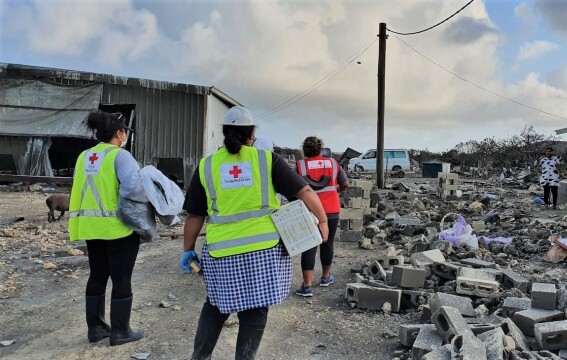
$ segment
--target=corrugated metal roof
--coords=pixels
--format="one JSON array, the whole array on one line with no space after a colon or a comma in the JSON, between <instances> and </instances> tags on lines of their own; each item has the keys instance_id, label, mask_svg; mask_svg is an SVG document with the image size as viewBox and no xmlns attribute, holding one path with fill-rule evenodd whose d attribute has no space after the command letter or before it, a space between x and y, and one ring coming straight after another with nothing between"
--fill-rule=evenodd
<instances>
[{"instance_id":1,"label":"corrugated metal roof","mask_svg":"<svg viewBox=\"0 0 567 360\"><path fill-rule=\"evenodd\" d=\"M129 77L70 70L41 67L15 64L0 63L0 77L13 78L59 78L69 80L118 85L142 87L160 90L167 90L183 92L192 94L207 95L211 94L212 86L208 86L194 85ZM216 87L214 91L219 93L236 103L237 102L221 92Z\"/></svg>"}]
</instances>

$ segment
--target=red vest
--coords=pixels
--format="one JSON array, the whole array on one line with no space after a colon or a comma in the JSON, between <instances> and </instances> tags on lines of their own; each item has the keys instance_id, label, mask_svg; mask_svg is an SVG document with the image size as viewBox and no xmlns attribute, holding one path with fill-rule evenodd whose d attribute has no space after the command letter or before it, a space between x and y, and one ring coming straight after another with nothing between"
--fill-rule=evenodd
<instances>
[{"instance_id":1,"label":"red vest","mask_svg":"<svg viewBox=\"0 0 567 360\"><path fill-rule=\"evenodd\" d=\"M338 164L336 160L319 155L317 156L297 161L297 170L300 176L304 176L306 175L314 181L320 181L323 176L329 176L331 179L325 188L315 191L319 197L326 213L340 213L340 204L337 188Z\"/></svg>"}]
</instances>

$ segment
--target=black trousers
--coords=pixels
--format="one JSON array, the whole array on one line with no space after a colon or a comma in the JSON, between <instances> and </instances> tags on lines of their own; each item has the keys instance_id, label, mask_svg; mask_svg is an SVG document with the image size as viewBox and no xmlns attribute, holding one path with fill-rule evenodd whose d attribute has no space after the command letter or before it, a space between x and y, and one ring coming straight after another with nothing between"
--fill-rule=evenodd
<instances>
[{"instance_id":1,"label":"black trousers","mask_svg":"<svg viewBox=\"0 0 567 360\"><path fill-rule=\"evenodd\" d=\"M250 360L254 359L262 338L267 321L268 307L262 307L238 312L239 326L235 356L235 360ZM200 317L194 343L194 351L190 360L209 360L213 351L225 322L230 315L221 313L217 307L212 305L207 297L207 299L203 306Z\"/></svg>"},{"instance_id":2,"label":"black trousers","mask_svg":"<svg viewBox=\"0 0 567 360\"><path fill-rule=\"evenodd\" d=\"M105 294L109 276L112 280L112 299L124 299L132 296L131 279L140 243L140 237L136 232L123 238L112 240L86 240L88 251L90 273L86 289L86 296L96 296Z\"/></svg>"},{"instance_id":3,"label":"black trousers","mask_svg":"<svg viewBox=\"0 0 567 360\"><path fill-rule=\"evenodd\" d=\"M339 222L339 219L328 219L329 234L327 242L323 243L319 246L320 250L320 258L322 266L331 266L334 254L334 239L337 229ZM317 246L302 253L301 260L301 266L303 271L310 270L314 270L317 250Z\"/></svg>"},{"instance_id":4,"label":"black trousers","mask_svg":"<svg viewBox=\"0 0 567 360\"><path fill-rule=\"evenodd\" d=\"M544 186L544 203L546 204L550 204L550 192L551 194L553 199L552 200L552 204L555 206L557 204L558 192L558 186Z\"/></svg>"}]
</instances>

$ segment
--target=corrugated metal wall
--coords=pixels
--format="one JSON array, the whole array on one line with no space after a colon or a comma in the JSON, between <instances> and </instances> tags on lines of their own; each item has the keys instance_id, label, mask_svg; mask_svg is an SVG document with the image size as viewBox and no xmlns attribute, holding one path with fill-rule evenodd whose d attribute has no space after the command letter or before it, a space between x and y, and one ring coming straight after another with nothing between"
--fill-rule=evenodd
<instances>
[{"instance_id":1,"label":"corrugated metal wall","mask_svg":"<svg viewBox=\"0 0 567 360\"><path fill-rule=\"evenodd\" d=\"M171 90L158 89L136 86L104 84L103 89L103 103L114 104L136 104L136 115L137 119L133 153L136 159L145 165L150 164L156 165L158 158L182 158L186 167L189 166L196 167L203 154L203 140L205 121L206 96Z\"/></svg>"}]
</instances>

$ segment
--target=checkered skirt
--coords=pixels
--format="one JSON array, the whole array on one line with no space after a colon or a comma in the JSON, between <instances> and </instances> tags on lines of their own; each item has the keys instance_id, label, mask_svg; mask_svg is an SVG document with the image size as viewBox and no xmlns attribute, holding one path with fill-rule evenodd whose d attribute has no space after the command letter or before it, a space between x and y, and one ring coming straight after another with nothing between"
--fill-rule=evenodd
<instances>
[{"instance_id":1,"label":"checkered skirt","mask_svg":"<svg viewBox=\"0 0 567 360\"><path fill-rule=\"evenodd\" d=\"M202 269L210 303L219 308L220 312L225 314L242 311L254 308L270 306L281 303L289 293L292 274L292 261L285 248L281 243L270 249L221 258L213 258L209 254L206 242L202 250Z\"/></svg>"}]
</instances>

